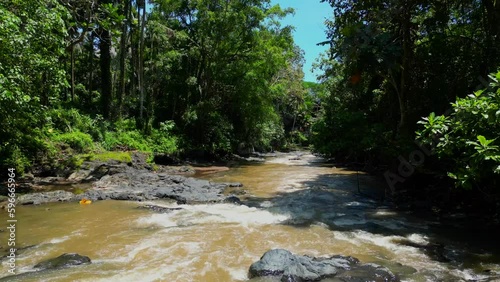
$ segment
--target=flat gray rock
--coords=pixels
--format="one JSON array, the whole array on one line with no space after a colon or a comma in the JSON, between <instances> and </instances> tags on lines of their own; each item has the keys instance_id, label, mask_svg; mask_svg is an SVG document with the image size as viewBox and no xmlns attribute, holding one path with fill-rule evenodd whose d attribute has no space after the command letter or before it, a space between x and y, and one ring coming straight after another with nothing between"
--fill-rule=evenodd
<instances>
[{"instance_id":1,"label":"flat gray rock","mask_svg":"<svg viewBox=\"0 0 500 282\"><path fill-rule=\"evenodd\" d=\"M118 170L112 171L112 174L107 174L103 176L97 181L93 183L93 188L87 190L83 193L78 195L65 191L57 191L34 193L23 195L18 198L18 203L23 204L39 204L62 201L77 201L84 198L94 201L101 200L120 200L143 201L161 199L175 199L179 204L198 203L211 203L226 202L239 203L239 199L233 196L229 196L224 195L225 189L234 184L227 184L215 183L205 180L164 173L157 173L144 169L144 170L123 166Z\"/></svg>"},{"instance_id":2,"label":"flat gray rock","mask_svg":"<svg viewBox=\"0 0 500 282\"><path fill-rule=\"evenodd\" d=\"M71 201L75 199L75 195L71 192L58 190L59 191L54 191L39 193L33 193L21 195L17 198L18 204L25 205L29 205L33 204L35 205L47 203L52 202L62 202Z\"/></svg>"}]
</instances>

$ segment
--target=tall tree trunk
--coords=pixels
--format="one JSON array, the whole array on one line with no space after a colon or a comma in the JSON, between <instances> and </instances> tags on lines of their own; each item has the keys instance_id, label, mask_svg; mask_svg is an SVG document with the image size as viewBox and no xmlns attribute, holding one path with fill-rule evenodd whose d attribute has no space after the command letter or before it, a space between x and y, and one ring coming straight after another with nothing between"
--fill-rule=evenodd
<instances>
[{"instance_id":1,"label":"tall tree trunk","mask_svg":"<svg viewBox=\"0 0 500 282\"><path fill-rule=\"evenodd\" d=\"M482 75L486 75L497 70L498 65L500 62L500 1L496 0L483 0L483 5L485 9L487 23L486 24L487 28L486 49L485 63L487 67L487 73Z\"/></svg>"},{"instance_id":2,"label":"tall tree trunk","mask_svg":"<svg viewBox=\"0 0 500 282\"><path fill-rule=\"evenodd\" d=\"M411 13L412 5L411 0L404 1L401 27L403 51L402 64L402 70L400 80L400 87L398 95L400 111L399 133L404 136L408 135L410 133L409 122L409 101L410 95L409 91L411 70L411 60L413 49L411 39Z\"/></svg>"},{"instance_id":3,"label":"tall tree trunk","mask_svg":"<svg viewBox=\"0 0 500 282\"><path fill-rule=\"evenodd\" d=\"M145 129L147 134L151 134L152 122L154 115L154 94L156 90L158 85L155 73L154 64L154 59L150 59L150 71L151 75L150 84L151 86L146 96L146 124ZM151 58L154 58L154 35L152 35L150 49L150 54Z\"/></svg>"},{"instance_id":4,"label":"tall tree trunk","mask_svg":"<svg viewBox=\"0 0 500 282\"><path fill-rule=\"evenodd\" d=\"M71 48L70 56L71 64L71 101L74 102L75 98L75 66L74 49L74 45L72 45Z\"/></svg>"},{"instance_id":5,"label":"tall tree trunk","mask_svg":"<svg viewBox=\"0 0 500 282\"><path fill-rule=\"evenodd\" d=\"M129 18L130 0L125 0L125 4L123 14L128 18L123 23L122 28L122 32L120 42L120 67L119 82L119 86L117 92L118 114L118 118L121 118L122 114L123 102L123 95L125 95L125 77L126 67L125 63L126 61L127 47L128 30L128 26L130 21Z\"/></svg>"},{"instance_id":6,"label":"tall tree trunk","mask_svg":"<svg viewBox=\"0 0 500 282\"><path fill-rule=\"evenodd\" d=\"M47 88L45 83L41 83L42 86L40 90L40 101L41 105L45 106L49 106L49 100ZM46 72L42 72L41 76L41 82L43 82L47 81L47 74Z\"/></svg>"},{"instance_id":7,"label":"tall tree trunk","mask_svg":"<svg viewBox=\"0 0 500 282\"><path fill-rule=\"evenodd\" d=\"M112 92L111 61L111 56L110 52L111 44L111 36L109 31L105 29L101 29L101 37L99 45L100 51L100 58L101 80L101 109L103 117L106 119L110 117L110 113L112 97Z\"/></svg>"},{"instance_id":8,"label":"tall tree trunk","mask_svg":"<svg viewBox=\"0 0 500 282\"><path fill-rule=\"evenodd\" d=\"M68 90L69 89L65 88L64 92L63 92L61 97L62 101L63 101L67 102L68 100ZM68 61L66 57L63 59L64 69L65 70L69 69L68 68Z\"/></svg>"},{"instance_id":9,"label":"tall tree trunk","mask_svg":"<svg viewBox=\"0 0 500 282\"><path fill-rule=\"evenodd\" d=\"M89 64L89 70L88 89L88 94L87 98L89 102L89 105L92 99L93 87L93 71L94 65L93 67L94 53L94 41L95 35L93 31L90 35L90 41L89 58L88 56ZM83 98L81 102L83 106Z\"/></svg>"},{"instance_id":10,"label":"tall tree trunk","mask_svg":"<svg viewBox=\"0 0 500 282\"><path fill-rule=\"evenodd\" d=\"M146 17L145 4L142 8L141 30L140 38L139 57L139 78L140 100L140 118L142 123L144 124L144 118L143 114L144 102L145 93L144 82L144 41L145 25Z\"/></svg>"},{"instance_id":11,"label":"tall tree trunk","mask_svg":"<svg viewBox=\"0 0 500 282\"><path fill-rule=\"evenodd\" d=\"M134 24L135 20L135 16L134 9L129 9L130 29L129 33L131 50L130 65L131 71L130 69L131 78L130 76L131 81L128 96L131 97L135 97L137 93L137 85L138 75L137 71L138 67L138 58L137 60L138 53L138 49L135 34L136 36L137 30L137 26Z\"/></svg>"}]
</instances>

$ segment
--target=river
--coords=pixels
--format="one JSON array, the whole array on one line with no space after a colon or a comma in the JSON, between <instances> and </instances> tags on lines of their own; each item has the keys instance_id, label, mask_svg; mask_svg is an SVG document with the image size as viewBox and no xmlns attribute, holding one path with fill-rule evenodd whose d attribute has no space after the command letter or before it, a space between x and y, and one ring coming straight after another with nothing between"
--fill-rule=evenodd
<instances>
[{"instance_id":1,"label":"river","mask_svg":"<svg viewBox=\"0 0 500 282\"><path fill-rule=\"evenodd\" d=\"M38 262L67 253L78 253L92 258L92 264L59 270L28 273L8 281L247 281L248 267L269 249L283 248L295 253L316 256L326 256L338 254L353 256L365 263L371 262L386 266L404 281L500 281L500 271L499 240L495 236L478 231L465 231L459 228L441 227L439 222L421 219L394 211L380 202L383 185L370 176L342 169L323 163L321 159L305 152L298 159L292 154L281 154L266 159L264 163L238 166L227 171L197 176L216 182L241 182L246 195L238 195L246 205L221 204L181 205L168 201L155 201L148 204L182 208L166 214L158 214L148 210L135 208L146 203L122 201L98 201L86 206L75 203L61 203L18 207L17 245L24 248L17 254L17 273L29 272ZM1 276L6 276L8 267L5 258L2 262ZM8 233L0 232L1 242L7 242ZM0 222L7 222L5 211L0 218Z\"/></svg>"}]
</instances>

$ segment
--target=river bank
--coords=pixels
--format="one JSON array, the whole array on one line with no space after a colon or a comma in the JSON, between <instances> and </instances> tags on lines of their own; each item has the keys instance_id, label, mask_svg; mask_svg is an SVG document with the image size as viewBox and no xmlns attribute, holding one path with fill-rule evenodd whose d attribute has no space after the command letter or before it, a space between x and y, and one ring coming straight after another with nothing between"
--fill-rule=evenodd
<instances>
[{"instance_id":1,"label":"river bank","mask_svg":"<svg viewBox=\"0 0 500 282\"><path fill-rule=\"evenodd\" d=\"M115 160L101 161L85 161L79 169L68 172L64 175L52 175L46 176L27 174L17 182L18 204L22 205L39 204L54 202L72 202L87 199L92 201L103 200L124 200L141 201L167 198L176 200L180 203L197 203L220 202L231 200L230 195L225 195L224 191L231 187L241 187L240 183L214 183L189 177L198 174L207 174L230 169L224 166L206 166L194 167L190 165L169 166L146 163L146 156L141 153L131 153L131 162L123 162ZM2 189L2 194L7 194L6 183Z\"/></svg>"}]
</instances>

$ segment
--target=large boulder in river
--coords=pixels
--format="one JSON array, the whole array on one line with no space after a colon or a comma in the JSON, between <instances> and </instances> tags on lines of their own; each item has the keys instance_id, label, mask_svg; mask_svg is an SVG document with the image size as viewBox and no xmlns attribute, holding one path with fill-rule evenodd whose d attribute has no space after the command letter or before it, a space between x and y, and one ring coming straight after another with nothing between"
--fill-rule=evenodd
<instances>
[{"instance_id":1,"label":"large boulder in river","mask_svg":"<svg viewBox=\"0 0 500 282\"><path fill-rule=\"evenodd\" d=\"M254 277L269 276L280 276L282 281L317 281L323 278L330 277L336 275L340 269L349 269L352 265L358 263L357 259L349 257L315 258L305 256L295 255L288 251L283 249L275 249L267 252L262 256L260 260L251 265L249 272L250 278Z\"/></svg>"},{"instance_id":2,"label":"large boulder in river","mask_svg":"<svg viewBox=\"0 0 500 282\"><path fill-rule=\"evenodd\" d=\"M266 252L259 261L252 264L249 270L249 278L270 276L275 278L278 281L296 282L309 281L319 281L326 278L333 277L340 279L339 281L350 281L354 282L361 281L399 281L397 277L386 268L373 264L360 264L357 258L346 256L334 256L327 258L318 258L306 256L295 255L288 251L283 249L275 249Z\"/></svg>"},{"instance_id":3,"label":"large boulder in river","mask_svg":"<svg viewBox=\"0 0 500 282\"><path fill-rule=\"evenodd\" d=\"M73 266L84 264L90 264L91 262L90 257L80 255L75 253L66 253L56 258L50 259L46 261L41 262L33 267L39 270L58 269Z\"/></svg>"}]
</instances>

